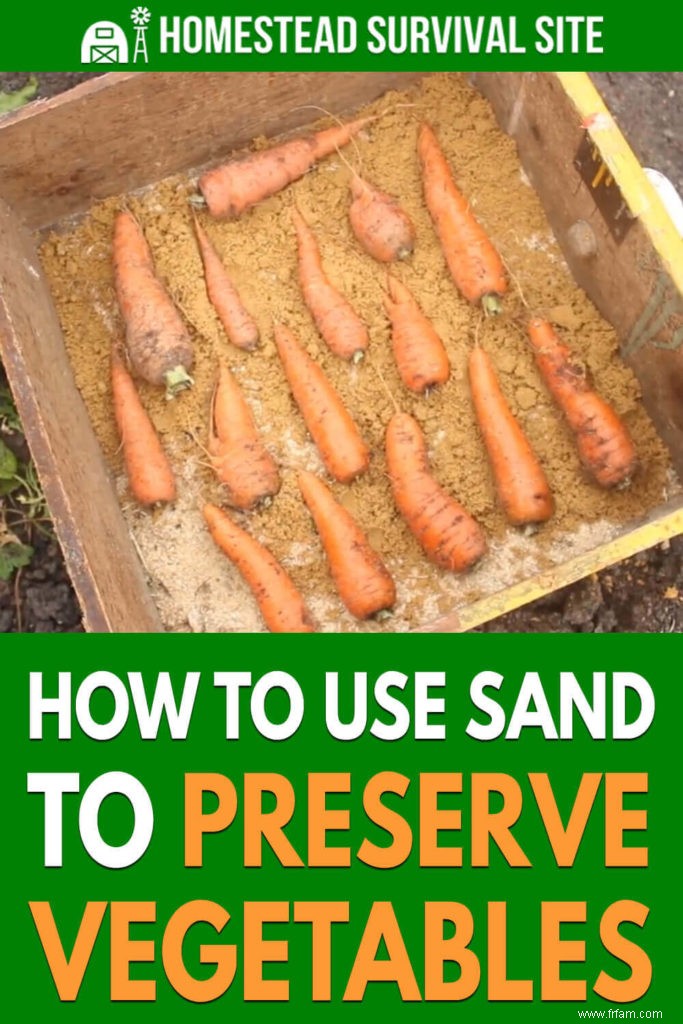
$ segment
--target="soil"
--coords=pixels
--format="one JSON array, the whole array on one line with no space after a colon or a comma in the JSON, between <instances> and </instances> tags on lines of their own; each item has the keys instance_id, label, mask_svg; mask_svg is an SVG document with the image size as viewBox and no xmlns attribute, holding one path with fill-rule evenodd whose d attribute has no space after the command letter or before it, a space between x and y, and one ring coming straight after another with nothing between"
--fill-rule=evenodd
<instances>
[{"instance_id":1,"label":"soil","mask_svg":"<svg viewBox=\"0 0 683 1024\"><path fill-rule=\"evenodd\" d=\"M486 631L679 631L683 625L683 538L678 538L592 578L483 626ZM642 162L662 170L680 187L683 168L679 109L669 94L681 85L681 75L612 74L596 76L607 101L611 105ZM78 628L78 612L54 541L36 542L34 561L9 584L0 588L0 626L3 630L66 631ZM537 436L542 439L543 399L529 387L530 376L522 366L515 388L509 396L522 412L542 413ZM496 535L503 529L486 486L481 486L473 509ZM210 382L208 374L197 392L197 404L187 417L186 430L204 435L205 417L198 417L201 406L206 407ZM90 75L40 75L40 96L51 94ZM617 400L628 415L635 415L633 386L624 378L612 377L613 390L622 395ZM308 184L298 196L314 227L324 212L316 207L316 195L307 193ZM607 354L613 341L596 322L594 331L605 335L604 350L592 372L613 374ZM387 524L379 525L375 540L390 553L397 541ZM259 527L277 548L277 529L272 537L274 520L262 517ZM580 299L574 296L566 304L571 316L579 315L590 320L587 310L580 308ZM443 296L437 279L425 306L441 307ZM25 75L0 75L0 88L22 85ZM192 294L184 293L182 298L192 309L192 320L201 319L203 314ZM652 109L663 119L662 135L652 136ZM430 409L423 424L427 431L439 418L439 409ZM448 473L448 457L434 455L440 472ZM215 325L202 322L203 334L215 340ZM401 388L391 376L391 365L380 368L390 379L389 388ZM495 351L498 341L493 328L485 340ZM212 628L213 623L202 621L189 624L191 628ZM214 233L214 242L227 246L228 236ZM282 283L286 295L292 273L290 267ZM341 236L333 241L342 250L347 241ZM454 380L463 377L462 365L457 365ZM103 203L103 226L107 224L107 205ZM187 245L190 231L186 224L184 241ZM362 297L363 288L359 279L355 285ZM477 458L476 449L469 457L472 464ZM368 275L362 267L360 275L364 282ZM165 267L167 276L172 276L173 267ZM310 332L306 340L312 345L314 336ZM372 422L363 425L372 434ZM410 211L419 222L419 211ZM486 199L482 197L482 208L486 211ZM206 484L200 468L199 479ZM259 380L250 382L258 388Z\"/></svg>"}]
</instances>

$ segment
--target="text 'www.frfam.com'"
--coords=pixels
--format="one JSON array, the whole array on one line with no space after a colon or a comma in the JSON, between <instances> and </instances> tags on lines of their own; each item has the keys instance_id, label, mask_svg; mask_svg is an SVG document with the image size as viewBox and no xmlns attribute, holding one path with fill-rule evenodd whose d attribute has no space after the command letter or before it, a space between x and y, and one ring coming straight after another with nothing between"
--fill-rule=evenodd
<instances>
[{"instance_id":1,"label":"text 'www.frfam.com'","mask_svg":"<svg viewBox=\"0 0 683 1024\"><path fill-rule=\"evenodd\" d=\"M640 1010L630 1009L624 1010L617 1008L608 1008L610 1009L582 1010L577 1011L579 1018L588 1019L623 1020L659 1020L663 1019L663 1010Z\"/></svg>"}]
</instances>

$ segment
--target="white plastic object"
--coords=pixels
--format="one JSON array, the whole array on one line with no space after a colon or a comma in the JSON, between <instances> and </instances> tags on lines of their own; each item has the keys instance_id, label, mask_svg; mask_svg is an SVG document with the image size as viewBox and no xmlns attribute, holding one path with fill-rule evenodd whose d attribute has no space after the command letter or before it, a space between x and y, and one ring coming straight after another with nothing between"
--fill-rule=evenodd
<instances>
[{"instance_id":1,"label":"white plastic object","mask_svg":"<svg viewBox=\"0 0 683 1024\"><path fill-rule=\"evenodd\" d=\"M674 185L666 176L656 169L644 168L645 173L657 191L670 217L679 233L683 238L683 201Z\"/></svg>"}]
</instances>

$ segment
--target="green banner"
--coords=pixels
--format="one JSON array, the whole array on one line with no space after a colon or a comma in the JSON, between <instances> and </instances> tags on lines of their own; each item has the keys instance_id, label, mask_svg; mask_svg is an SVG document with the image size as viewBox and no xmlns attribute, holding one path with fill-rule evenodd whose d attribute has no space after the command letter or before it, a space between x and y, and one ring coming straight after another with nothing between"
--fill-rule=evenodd
<instances>
[{"instance_id":1,"label":"green banner","mask_svg":"<svg viewBox=\"0 0 683 1024\"><path fill-rule=\"evenodd\" d=\"M511 2L427 7L406 3L346 4L332 14L321 14L318 8L271 2L256 7L177 3L138 5L112 0L94 4L81 2L50 6L40 12L36 27L28 27L27 11L16 5L4 5L0 38L0 65L18 70L116 70L121 67L139 70L346 70L350 71L415 70L674 70L680 67L681 5L659 15L627 13L617 0L601 0L591 7L555 1L548 3Z\"/></svg>"},{"instance_id":2,"label":"green banner","mask_svg":"<svg viewBox=\"0 0 683 1024\"><path fill-rule=\"evenodd\" d=\"M4 855L6 1002L17 1018L88 1021L264 1019L274 1013L290 1020L320 1012L333 1021L373 1021L381 1012L399 1020L569 1021L579 1019L676 1019L679 901L675 767L682 693L671 672L681 642L675 636L268 636L93 636L11 637L5 640L9 746Z\"/></svg>"}]
</instances>

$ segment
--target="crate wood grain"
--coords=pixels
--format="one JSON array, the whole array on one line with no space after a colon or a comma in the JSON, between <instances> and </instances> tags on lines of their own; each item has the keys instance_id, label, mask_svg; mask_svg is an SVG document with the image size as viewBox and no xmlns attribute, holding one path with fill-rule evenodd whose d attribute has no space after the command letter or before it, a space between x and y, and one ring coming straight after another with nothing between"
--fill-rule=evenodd
<instances>
[{"instance_id":1,"label":"crate wood grain","mask_svg":"<svg viewBox=\"0 0 683 1024\"><path fill-rule=\"evenodd\" d=\"M421 76L413 73L268 74L264 73L114 73L83 84L51 100L36 103L0 121L0 351L88 629L119 632L160 631L161 624L89 418L74 382L59 323L36 253L41 232L69 216L85 213L94 201L150 185L173 173L198 170L245 146L256 136L283 136L317 120L320 106L335 114L348 114L392 89L405 88ZM515 137L524 169L539 195L576 279L617 331L624 356L639 377L646 406L679 472L683 473L683 247L659 199L585 74L484 74L473 75L474 84L490 100L504 130ZM613 541L423 626L422 630L466 630L683 531L683 502L679 499L662 505L642 521L627 525ZM611 224L609 210L599 205L598 187L608 173L624 200L632 223ZM588 180L579 156L589 140L599 160L595 180ZM575 224L580 223L589 244L577 248Z\"/></svg>"}]
</instances>

